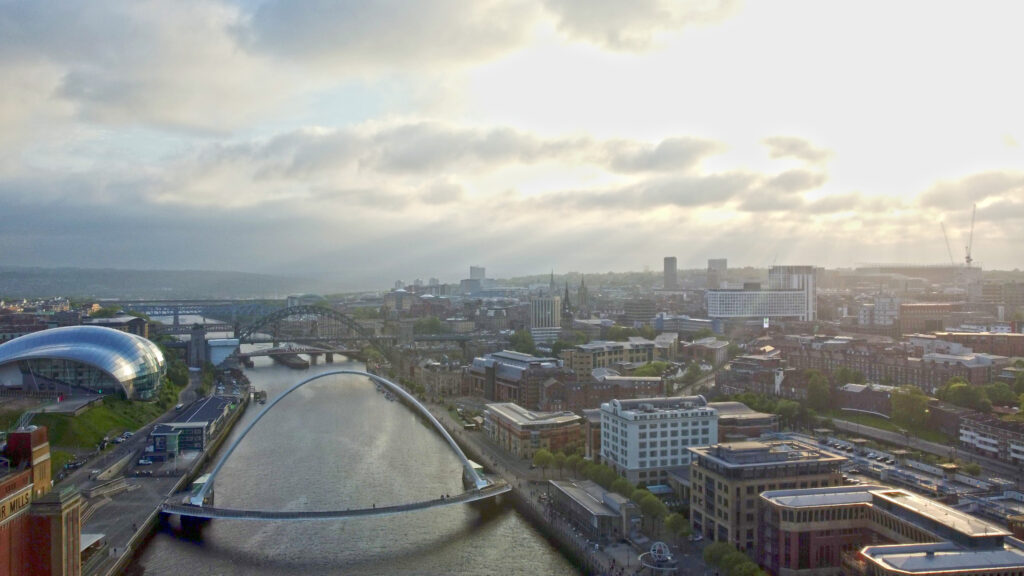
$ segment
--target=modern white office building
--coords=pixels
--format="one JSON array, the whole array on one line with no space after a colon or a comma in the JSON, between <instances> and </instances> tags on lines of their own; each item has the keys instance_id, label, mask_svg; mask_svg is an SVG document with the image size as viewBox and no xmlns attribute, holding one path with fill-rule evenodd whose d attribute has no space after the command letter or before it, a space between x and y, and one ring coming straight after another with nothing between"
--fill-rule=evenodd
<instances>
[{"instance_id":1,"label":"modern white office building","mask_svg":"<svg viewBox=\"0 0 1024 576\"><path fill-rule=\"evenodd\" d=\"M811 321L816 320L816 292L815 271L813 266L773 266L769 271L769 289L715 290L707 290L707 302L708 316L712 319L772 318Z\"/></svg>"},{"instance_id":2,"label":"modern white office building","mask_svg":"<svg viewBox=\"0 0 1024 576\"><path fill-rule=\"evenodd\" d=\"M687 465L690 460L689 447L715 444L718 440L718 415L716 409L710 408L704 396L690 396L612 401L601 404L601 459L632 483L656 484L665 481L668 469Z\"/></svg>"}]
</instances>

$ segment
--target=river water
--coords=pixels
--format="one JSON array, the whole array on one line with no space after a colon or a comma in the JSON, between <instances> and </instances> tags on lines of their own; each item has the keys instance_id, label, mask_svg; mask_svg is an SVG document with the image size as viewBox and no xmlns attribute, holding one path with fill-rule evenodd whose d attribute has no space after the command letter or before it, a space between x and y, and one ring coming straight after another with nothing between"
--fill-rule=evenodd
<instances>
[{"instance_id":1,"label":"river water","mask_svg":"<svg viewBox=\"0 0 1024 576\"><path fill-rule=\"evenodd\" d=\"M318 510L366 507L414 502L462 492L460 461L433 427L400 402L389 402L367 378L346 375L326 377L295 391L269 412L242 442L216 478L215 503L220 507L278 510ZM214 520L204 528L200 542L183 539L172 530L158 531L128 572L156 576L319 574L555 575L580 573L508 503L502 509L484 514L469 505L440 507L396 516L325 521L269 522ZM253 384L272 398L298 380L333 368L363 368L354 363L313 366L309 371L295 371L257 357L256 368L246 370ZM260 406L253 404L232 432L233 437L258 413Z\"/></svg>"}]
</instances>

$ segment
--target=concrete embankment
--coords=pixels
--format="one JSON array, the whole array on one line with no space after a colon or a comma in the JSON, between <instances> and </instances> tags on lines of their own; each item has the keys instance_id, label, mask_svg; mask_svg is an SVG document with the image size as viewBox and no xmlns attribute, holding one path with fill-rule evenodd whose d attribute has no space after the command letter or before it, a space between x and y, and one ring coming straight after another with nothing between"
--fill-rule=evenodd
<instances>
[{"instance_id":1,"label":"concrete embankment","mask_svg":"<svg viewBox=\"0 0 1024 576\"><path fill-rule=\"evenodd\" d=\"M557 528L546 515L542 506L531 497L531 490L544 490L544 483L540 482L531 483L528 479L522 479L496 461L482 444L483 439L477 437L470 441L466 435L477 435L481 432L467 432L451 421L448 413L439 413L442 409L437 407L432 411L467 456L482 465L491 473L502 477L513 489L502 498L510 498L517 511L523 515L547 540L555 545L559 552L584 572L590 574L600 573L599 567L589 558L584 555L568 533Z\"/></svg>"}]
</instances>

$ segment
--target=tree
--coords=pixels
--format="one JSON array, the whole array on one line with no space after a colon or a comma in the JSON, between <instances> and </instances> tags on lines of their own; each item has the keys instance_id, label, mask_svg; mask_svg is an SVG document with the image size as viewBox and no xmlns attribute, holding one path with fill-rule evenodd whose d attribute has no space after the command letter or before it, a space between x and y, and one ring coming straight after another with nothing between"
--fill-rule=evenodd
<instances>
[{"instance_id":1,"label":"tree","mask_svg":"<svg viewBox=\"0 0 1024 576\"><path fill-rule=\"evenodd\" d=\"M627 341L630 337L639 335L636 329L623 326L615 325L609 327L607 331L606 339L612 341Z\"/></svg>"},{"instance_id":2,"label":"tree","mask_svg":"<svg viewBox=\"0 0 1024 576\"><path fill-rule=\"evenodd\" d=\"M708 328L701 328L693 334L691 338L691 342L694 341L714 336L714 332Z\"/></svg>"},{"instance_id":3,"label":"tree","mask_svg":"<svg viewBox=\"0 0 1024 576\"><path fill-rule=\"evenodd\" d=\"M639 503L640 508L644 516L651 519L652 524L657 522L668 514L668 509L659 498L648 492L648 496L645 496Z\"/></svg>"},{"instance_id":4,"label":"tree","mask_svg":"<svg viewBox=\"0 0 1024 576\"><path fill-rule=\"evenodd\" d=\"M984 387L985 394L994 405L1003 406L1014 406L1017 402L1017 396L1006 382L993 382Z\"/></svg>"},{"instance_id":5,"label":"tree","mask_svg":"<svg viewBox=\"0 0 1024 576\"><path fill-rule=\"evenodd\" d=\"M669 365L667 362L655 361L656 362L651 362L633 371L633 376L644 377L660 377L668 369Z\"/></svg>"},{"instance_id":6,"label":"tree","mask_svg":"<svg viewBox=\"0 0 1024 576\"><path fill-rule=\"evenodd\" d=\"M526 354L535 354L535 344L531 334L527 329L515 331L510 337L510 345L513 350Z\"/></svg>"},{"instance_id":7,"label":"tree","mask_svg":"<svg viewBox=\"0 0 1024 576\"><path fill-rule=\"evenodd\" d=\"M890 400L893 420L909 428L923 427L927 421L927 408L929 397L916 386L902 386L892 393Z\"/></svg>"},{"instance_id":8,"label":"tree","mask_svg":"<svg viewBox=\"0 0 1024 576\"><path fill-rule=\"evenodd\" d=\"M583 463L583 459L580 455L576 454L569 455L566 460L566 466L572 471L574 475L578 475L580 473L581 467Z\"/></svg>"},{"instance_id":9,"label":"tree","mask_svg":"<svg viewBox=\"0 0 1024 576\"><path fill-rule=\"evenodd\" d=\"M554 457L551 452L545 449L540 449L534 453L532 462L535 467L542 469L542 474L546 475L546 469L552 466L554 462Z\"/></svg>"},{"instance_id":10,"label":"tree","mask_svg":"<svg viewBox=\"0 0 1024 576\"><path fill-rule=\"evenodd\" d=\"M808 371L807 390L807 401L808 407L818 412L824 412L830 410L832 406L832 391L827 379L821 372L814 370Z\"/></svg>"},{"instance_id":11,"label":"tree","mask_svg":"<svg viewBox=\"0 0 1024 576\"><path fill-rule=\"evenodd\" d=\"M734 569L745 563L750 563L749 557L735 548L723 556L718 565L720 569L728 575L731 575Z\"/></svg>"},{"instance_id":12,"label":"tree","mask_svg":"<svg viewBox=\"0 0 1024 576\"><path fill-rule=\"evenodd\" d=\"M631 500L639 505L642 501L649 496L654 498L654 496L651 492L644 488L636 488L630 496Z\"/></svg>"},{"instance_id":13,"label":"tree","mask_svg":"<svg viewBox=\"0 0 1024 576\"><path fill-rule=\"evenodd\" d=\"M559 452L554 454L554 466L559 472L560 478L562 472L566 466L567 456L563 452Z\"/></svg>"},{"instance_id":14,"label":"tree","mask_svg":"<svg viewBox=\"0 0 1024 576\"><path fill-rule=\"evenodd\" d=\"M552 356L557 358L560 357L560 353L567 348L571 348L575 346L573 343L561 340L556 340L552 345L551 352Z\"/></svg>"},{"instance_id":15,"label":"tree","mask_svg":"<svg viewBox=\"0 0 1024 576\"><path fill-rule=\"evenodd\" d=\"M735 549L732 545L725 542L715 542L708 545L703 552L703 558L706 563L715 566L719 566L722 559L731 552L735 551Z\"/></svg>"},{"instance_id":16,"label":"tree","mask_svg":"<svg viewBox=\"0 0 1024 576\"><path fill-rule=\"evenodd\" d=\"M778 414L784 425L791 427L798 419L801 409L800 404L791 400L781 399L775 405L773 412Z\"/></svg>"},{"instance_id":17,"label":"tree","mask_svg":"<svg viewBox=\"0 0 1024 576\"><path fill-rule=\"evenodd\" d=\"M1019 394L1024 394L1024 372L1020 372L1015 376L1014 385L1014 391Z\"/></svg>"},{"instance_id":18,"label":"tree","mask_svg":"<svg viewBox=\"0 0 1024 576\"><path fill-rule=\"evenodd\" d=\"M992 402L988 398L983 388L974 386L959 379L951 379L947 384L940 389L939 394L940 398L955 405L985 412L991 411Z\"/></svg>"},{"instance_id":19,"label":"tree","mask_svg":"<svg viewBox=\"0 0 1024 576\"><path fill-rule=\"evenodd\" d=\"M611 490L625 497L630 497L636 488L626 479L622 477L618 477L611 485Z\"/></svg>"},{"instance_id":20,"label":"tree","mask_svg":"<svg viewBox=\"0 0 1024 576\"><path fill-rule=\"evenodd\" d=\"M664 524L665 528L677 539L687 536L692 532L689 525L689 521L684 515L677 513L669 513L665 519Z\"/></svg>"},{"instance_id":21,"label":"tree","mask_svg":"<svg viewBox=\"0 0 1024 576\"><path fill-rule=\"evenodd\" d=\"M418 319L414 323L413 330L414 334L439 334L446 331L440 319L432 316Z\"/></svg>"},{"instance_id":22,"label":"tree","mask_svg":"<svg viewBox=\"0 0 1024 576\"><path fill-rule=\"evenodd\" d=\"M832 372L833 380L839 387L849 383L856 383L861 384L865 382L865 378L862 373L844 366L841 366Z\"/></svg>"}]
</instances>

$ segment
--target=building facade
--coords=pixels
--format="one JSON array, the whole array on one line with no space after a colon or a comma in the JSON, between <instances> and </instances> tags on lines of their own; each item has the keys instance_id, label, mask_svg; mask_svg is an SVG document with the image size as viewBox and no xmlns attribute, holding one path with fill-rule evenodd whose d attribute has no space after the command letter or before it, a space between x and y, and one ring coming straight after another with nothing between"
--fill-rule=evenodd
<instances>
[{"instance_id":1,"label":"building facade","mask_svg":"<svg viewBox=\"0 0 1024 576\"><path fill-rule=\"evenodd\" d=\"M570 411L578 413L586 409L599 408L601 404L617 399L655 398L665 395L665 381L659 377L645 377L623 376L612 370L598 370L589 378L581 378L577 380L570 380L551 378L544 382L541 389L540 409L546 411Z\"/></svg>"},{"instance_id":2,"label":"building facade","mask_svg":"<svg viewBox=\"0 0 1024 576\"><path fill-rule=\"evenodd\" d=\"M46 427L31 426L8 434L6 447L0 460L0 574L16 576L79 576L81 572L80 550L81 532L81 497L74 488L51 491L51 475L50 452Z\"/></svg>"},{"instance_id":3,"label":"building facade","mask_svg":"<svg viewBox=\"0 0 1024 576\"><path fill-rule=\"evenodd\" d=\"M1024 573L1024 543L1012 538L1009 531L927 498L905 490L875 485L861 485L768 491L761 494L761 537L758 542L757 561L769 571L779 576L890 576L941 575L956 576L1009 576Z\"/></svg>"},{"instance_id":4,"label":"building facade","mask_svg":"<svg viewBox=\"0 0 1024 576\"><path fill-rule=\"evenodd\" d=\"M69 326L32 333L0 345L0 367L16 365L22 376L20 384L22 390L70 395L86 393L122 393L129 399L150 400L157 396L166 365L162 352L156 344L140 336L100 326Z\"/></svg>"},{"instance_id":5,"label":"building facade","mask_svg":"<svg viewBox=\"0 0 1024 576\"><path fill-rule=\"evenodd\" d=\"M718 415L702 396L689 396L630 400L613 400L601 405L601 459L632 483L656 484L665 481L668 469L686 465L690 462L689 447L710 445L718 442Z\"/></svg>"},{"instance_id":6,"label":"building facade","mask_svg":"<svg viewBox=\"0 0 1024 576\"><path fill-rule=\"evenodd\" d=\"M604 341L595 341L564 349L561 354L565 367L578 373L589 373L598 368L610 368L620 364L642 364L654 361L657 346L654 341L638 337L632 337L626 342Z\"/></svg>"},{"instance_id":7,"label":"building facade","mask_svg":"<svg viewBox=\"0 0 1024 576\"><path fill-rule=\"evenodd\" d=\"M553 453L560 452L568 453L584 447L584 421L581 416L568 412L549 413L532 411L512 403L488 403L484 412L484 429L489 438L510 454L520 459L531 459L538 450L544 449Z\"/></svg>"},{"instance_id":8,"label":"building facade","mask_svg":"<svg viewBox=\"0 0 1024 576\"><path fill-rule=\"evenodd\" d=\"M983 455L1016 465L1024 465L1024 423L1016 421L1005 421L992 414L969 411L960 415L959 439L961 447L974 453Z\"/></svg>"},{"instance_id":9,"label":"building facade","mask_svg":"<svg viewBox=\"0 0 1024 576\"><path fill-rule=\"evenodd\" d=\"M541 389L544 383L552 378L571 380L574 376L567 374L559 359L534 356L513 351L506 350L476 357L463 373L464 387L469 393L493 402L513 402L528 409L539 410L542 394Z\"/></svg>"},{"instance_id":10,"label":"building facade","mask_svg":"<svg viewBox=\"0 0 1024 576\"><path fill-rule=\"evenodd\" d=\"M812 445L793 440L767 442L747 441L692 448L690 508L691 523L693 530L711 540L732 544L752 557L756 558L759 535L759 496L762 492L780 489L810 488L838 486L842 484L841 466L848 459L823 451Z\"/></svg>"},{"instance_id":11,"label":"building facade","mask_svg":"<svg viewBox=\"0 0 1024 576\"><path fill-rule=\"evenodd\" d=\"M757 288L737 290L733 289L711 289L706 292L708 317L721 320L736 319L785 319L807 321L814 321L816 317L816 292L815 271L812 266L774 266L769 269L769 290L764 290Z\"/></svg>"}]
</instances>

